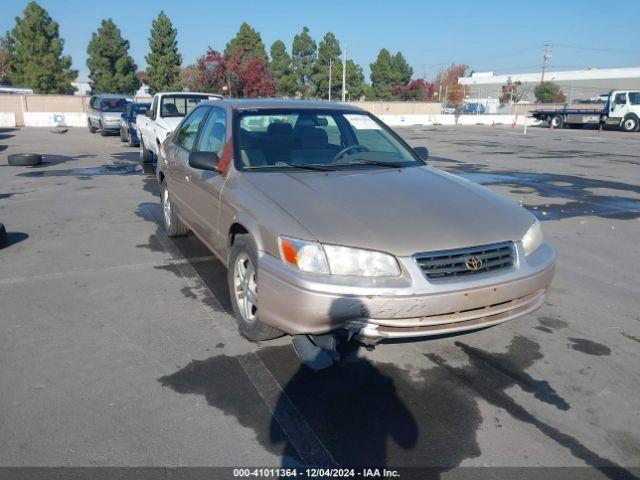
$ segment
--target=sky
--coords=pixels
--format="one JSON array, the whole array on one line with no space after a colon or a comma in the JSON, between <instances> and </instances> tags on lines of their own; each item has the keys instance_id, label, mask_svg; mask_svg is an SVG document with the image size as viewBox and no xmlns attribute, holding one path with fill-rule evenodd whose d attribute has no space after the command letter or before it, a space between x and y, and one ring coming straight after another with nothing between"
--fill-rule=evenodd
<instances>
[{"instance_id":1,"label":"sky","mask_svg":"<svg viewBox=\"0 0 640 480\"><path fill-rule=\"evenodd\" d=\"M414 77L433 79L440 69L452 63L465 63L474 71L491 71L502 74L540 71L543 44L552 44L551 70L640 66L640 0L537 2L456 0L431 2L427 0L325 0L321 1L285 0L226 2L211 0L154 1L148 0L110 0L106 2L87 0L40 0L39 2L60 25L60 34L65 40L64 53L72 56L74 69L79 70L79 80L87 80L86 49L92 33L99 27L101 18L112 18L130 44L130 53L140 69L145 69L151 20L163 9L178 30L178 45L183 57L183 65L194 63L210 47L221 51L244 20L260 32L267 51L274 40L283 40L290 50L294 35L307 26L317 43L327 31L332 31L343 45L348 45L348 56L362 66L369 82L369 64L373 62L381 48L402 52L414 69ZM12 28L27 4L27 0L1 0L0 33Z\"/></svg>"}]
</instances>

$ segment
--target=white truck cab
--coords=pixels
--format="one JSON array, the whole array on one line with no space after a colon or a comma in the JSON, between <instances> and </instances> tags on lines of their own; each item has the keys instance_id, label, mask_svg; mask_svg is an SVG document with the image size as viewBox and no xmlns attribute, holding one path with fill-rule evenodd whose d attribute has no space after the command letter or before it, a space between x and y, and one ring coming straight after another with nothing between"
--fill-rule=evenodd
<instances>
[{"instance_id":1,"label":"white truck cab","mask_svg":"<svg viewBox=\"0 0 640 480\"><path fill-rule=\"evenodd\" d=\"M606 121L607 124L615 125L620 127L624 130L630 132L640 130L640 91L621 91L612 91L607 102L608 114Z\"/></svg>"},{"instance_id":2,"label":"white truck cab","mask_svg":"<svg viewBox=\"0 0 640 480\"><path fill-rule=\"evenodd\" d=\"M154 154L157 156L160 150L160 145L165 139L180 123L184 117L188 114L203 100L224 98L220 95L206 93L184 92L160 92L154 95L151 107L145 114L136 116L136 126L140 140L140 153L143 163L152 162Z\"/></svg>"}]
</instances>

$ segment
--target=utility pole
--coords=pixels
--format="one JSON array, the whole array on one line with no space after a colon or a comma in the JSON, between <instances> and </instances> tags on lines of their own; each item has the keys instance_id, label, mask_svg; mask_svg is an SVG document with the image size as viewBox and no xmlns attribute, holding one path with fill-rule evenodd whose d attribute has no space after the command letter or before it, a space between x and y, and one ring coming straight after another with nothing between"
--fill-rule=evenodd
<instances>
[{"instance_id":1,"label":"utility pole","mask_svg":"<svg viewBox=\"0 0 640 480\"><path fill-rule=\"evenodd\" d=\"M346 74L347 52L347 45L345 42L345 47L343 55L343 59L342 80L342 102L345 102L346 98Z\"/></svg>"},{"instance_id":2,"label":"utility pole","mask_svg":"<svg viewBox=\"0 0 640 480\"><path fill-rule=\"evenodd\" d=\"M548 66L548 61L551 57L551 46L550 44L546 44L544 45L543 54L543 61L541 77L541 84L544 83L544 78L545 72Z\"/></svg>"},{"instance_id":3,"label":"utility pole","mask_svg":"<svg viewBox=\"0 0 640 480\"><path fill-rule=\"evenodd\" d=\"M328 100L331 101L331 97L332 81L332 60L330 57L329 62L329 83L328 96Z\"/></svg>"}]
</instances>

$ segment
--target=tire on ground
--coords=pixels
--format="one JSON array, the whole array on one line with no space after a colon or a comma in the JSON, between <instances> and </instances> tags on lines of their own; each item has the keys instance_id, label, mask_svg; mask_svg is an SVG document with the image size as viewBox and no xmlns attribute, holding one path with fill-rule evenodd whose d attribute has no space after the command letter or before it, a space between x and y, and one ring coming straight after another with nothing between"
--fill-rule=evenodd
<instances>
[{"instance_id":1,"label":"tire on ground","mask_svg":"<svg viewBox=\"0 0 640 480\"><path fill-rule=\"evenodd\" d=\"M249 234L236 235L230 254L229 265L227 273L227 279L233 312L235 318L238 323L241 334L252 341L260 341L273 339L284 335L283 332L263 323L258 319L253 322L249 322L244 319L241 313L235 297L234 287L235 262L240 253L246 252L254 266L258 280L257 281L259 290L259 283L258 260L257 249Z\"/></svg>"},{"instance_id":2,"label":"tire on ground","mask_svg":"<svg viewBox=\"0 0 640 480\"><path fill-rule=\"evenodd\" d=\"M189 233L189 229L182 222L179 218L170 201L171 197L167 189L166 183L164 180L161 185L161 199L163 214L163 224L165 231L169 237L175 237L184 236ZM167 212L165 204L168 198L170 207Z\"/></svg>"},{"instance_id":3,"label":"tire on ground","mask_svg":"<svg viewBox=\"0 0 640 480\"><path fill-rule=\"evenodd\" d=\"M627 132L637 132L640 128L640 121L638 117L634 114L628 114L623 120L622 125L622 129Z\"/></svg>"},{"instance_id":4,"label":"tire on ground","mask_svg":"<svg viewBox=\"0 0 640 480\"><path fill-rule=\"evenodd\" d=\"M126 142L127 140L126 136L125 135L122 126L120 129L120 138L121 142Z\"/></svg>"},{"instance_id":5,"label":"tire on ground","mask_svg":"<svg viewBox=\"0 0 640 480\"><path fill-rule=\"evenodd\" d=\"M153 154L151 151L147 150L141 137L140 140L140 151L141 159L142 163L151 163L153 160Z\"/></svg>"},{"instance_id":6,"label":"tire on ground","mask_svg":"<svg viewBox=\"0 0 640 480\"><path fill-rule=\"evenodd\" d=\"M97 129L97 128L91 125L90 120L88 123L88 128L91 134L96 133Z\"/></svg>"},{"instance_id":7,"label":"tire on ground","mask_svg":"<svg viewBox=\"0 0 640 480\"><path fill-rule=\"evenodd\" d=\"M554 127L555 128L563 128L564 124L563 116L559 115L554 115L552 116L551 116L549 121L550 125Z\"/></svg>"},{"instance_id":8,"label":"tire on ground","mask_svg":"<svg viewBox=\"0 0 640 480\"><path fill-rule=\"evenodd\" d=\"M14 166L34 166L42 164L42 156L39 154L27 153L22 154L14 154L8 155L8 164Z\"/></svg>"}]
</instances>

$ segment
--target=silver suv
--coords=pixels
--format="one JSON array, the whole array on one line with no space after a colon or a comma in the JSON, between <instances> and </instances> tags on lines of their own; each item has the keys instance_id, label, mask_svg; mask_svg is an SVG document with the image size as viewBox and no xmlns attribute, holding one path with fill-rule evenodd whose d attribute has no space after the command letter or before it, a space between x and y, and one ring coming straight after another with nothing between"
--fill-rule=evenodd
<instances>
[{"instance_id":1,"label":"silver suv","mask_svg":"<svg viewBox=\"0 0 640 480\"><path fill-rule=\"evenodd\" d=\"M425 148L412 149L396 134L373 115L350 105L278 100L221 100L201 102L162 144L157 172L161 187L165 229L171 237L194 232L228 268L228 282L233 308L242 333L252 340L263 340L283 334L319 335L344 330L367 344L385 339L421 337L476 330L504 322L536 310L544 303L555 269L555 250L543 240L541 225L529 212L486 188L426 165L428 154Z\"/></svg>"},{"instance_id":2,"label":"silver suv","mask_svg":"<svg viewBox=\"0 0 640 480\"><path fill-rule=\"evenodd\" d=\"M133 100L123 95L115 94L99 94L91 97L88 110L87 117L89 132L94 133L99 130L102 136L107 136L109 133L118 134L120 129L121 115L125 110L126 106Z\"/></svg>"}]
</instances>

